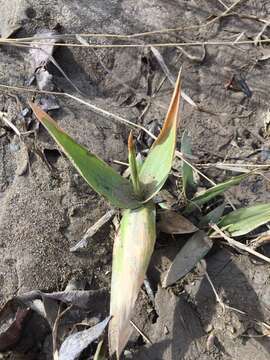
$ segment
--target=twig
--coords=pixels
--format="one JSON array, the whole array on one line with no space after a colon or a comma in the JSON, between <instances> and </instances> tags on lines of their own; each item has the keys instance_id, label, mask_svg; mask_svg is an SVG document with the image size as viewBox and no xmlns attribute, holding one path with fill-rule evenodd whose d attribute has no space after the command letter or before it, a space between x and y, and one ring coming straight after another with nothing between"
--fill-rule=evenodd
<instances>
[{"instance_id":1,"label":"twig","mask_svg":"<svg viewBox=\"0 0 270 360\"><path fill-rule=\"evenodd\" d=\"M153 344L149 338L142 332L132 320L130 320L130 323L137 331L143 338L147 343L152 345Z\"/></svg>"},{"instance_id":2,"label":"twig","mask_svg":"<svg viewBox=\"0 0 270 360\"><path fill-rule=\"evenodd\" d=\"M268 263L270 263L270 258L269 258L258 252L248 246L241 243L233 239L224 233L216 224L211 224L213 225L210 225L212 229L214 229L216 233L217 233L227 241L229 245L235 248L235 247L239 249L243 250L267 262ZM212 238L214 238L213 234L209 236Z\"/></svg>"},{"instance_id":3,"label":"twig","mask_svg":"<svg viewBox=\"0 0 270 360\"><path fill-rule=\"evenodd\" d=\"M265 244L266 243L270 242L270 232L268 231L266 232L254 239L249 243L249 247L253 249L255 249Z\"/></svg>"},{"instance_id":4,"label":"twig","mask_svg":"<svg viewBox=\"0 0 270 360\"><path fill-rule=\"evenodd\" d=\"M58 313L57 317L54 323L54 325L52 331L53 349L53 358L54 360L58 360L59 359L57 342L58 332L59 325L60 321L67 312L71 309L73 305L70 305L64 310L60 313L61 306L59 306Z\"/></svg>"},{"instance_id":5,"label":"twig","mask_svg":"<svg viewBox=\"0 0 270 360\"><path fill-rule=\"evenodd\" d=\"M269 20L268 22L267 22L263 25L262 29L255 38L254 40L254 44L257 45L261 42L261 39L260 39L263 34L266 30L270 24Z\"/></svg>"},{"instance_id":6,"label":"twig","mask_svg":"<svg viewBox=\"0 0 270 360\"><path fill-rule=\"evenodd\" d=\"M151 50L154 55L156 58L161 68L168 79L174 88L176 81L174 77L171 73L162 56L160 52L153 46L151 46ZM198 106L182 89L181 92L181 96L192 106L196 108L198 108Z\"/></svg>"},{"instance_id":7,"label":"twig","mask_svg":"<svg viewBox=\"0 0 270 360\"><path fill-rule=\"evenodd\" d=\"M209 275L206 270L206 264L205 260L201 260L201 264L204 269L205 273L205 275L213 291L216 298L216 300L221 306L224 314L225 310L226 309L231 310L247 316L247 313L243 311L236 308L230 306L223 302L223 301L216 290L214 285Z\"/></svg>"},{"instance_id":8,"label":"twig","mask_svg":"<svg viewBox=\"0 0 270 360\"><path fill-rule=\"evenodd\" d=\"M215 295L216 299L216 300L221 306L223 310L224 313L225 311L225 305L223 301L222 301L215 288L207 272L208 271L205 271L205 275Z\"/></svg>"},{"instance_id":9,"label":"twig","mask_svg":"<svg viewBox=\"0 0 270 360\"><path fill-rule=\"evenodd\" d=\"M109 49L114 48L118 49L119 48L149 48L153 47L158 48L156 47L163 48L169 48L173 47L174 48L179 46L183 47L196 46L234 46L236 42L232 41L198 41L194 42L180 42L158 43L152 43L124 44L126 43L120 44L88 44L88 45L72 43L55 43L55 46L81 48L107 48ZM20 46L14 42L10 42L9 39L0 39L0 44L4 44L10 46ZM237 42L238 45L242 45L255 44L255 40L243 40ZM264 44L270 43L270 37L265 39L261 39L259 43L266 43ZM25 42L21 44L31 44L31 42ZM50 45L50 43L39 43L45 45Z\"/></svg>"},{"instance_id":10,"label":"twig","mask_svg":"<svg viewBox=\"0 0 270 360\"><path fill-rule=\"evenodd\" d=\"M115 215L116 211L117 210L111 209L113 210L110 210L104 215L93 225L88 229L83 237L76 245L71 248L70 247L70 252L76 252L81 251L87 249L89 241L97 232L100 228L104 225Z\"/></svg>"},{"instance_id":11,"label":"twig","mask_svg":"<svg viewBox=\"0 0 270 360\"><path fill-rule=\"evenodd\" d=\"M203 51L201 56L199 58L198 56L194 56L190 54L180 46L177 47L182 53L192 61L200 63L202 63L205 58L206 54L205 46L203 45L202 47Z\"/></svg>"},{"instance_id":12,"label":"twig","mask_svg":"<svg viewBox=\"0 0 270 360\"><path fill-rule=\"evenodd\" d=\"M228 16L236 6L243 2L247 0L237 0L237 1L230 6L231 7L226 7L226 9L223 13L216 17L203 23L197 25L193 25L184 27L168 28L152 31L131 34L127 35L123 34L108 34L82 33L78 35L82 37L111 38L126 39L142 37L168 33L182 31L200 29L198 28L206 27L216 22L222 18ZM29 38L13 39L8 39L14 41L36 40L36 37L27 37ZM74 37L79 34L60 34L59 38L70 37ZM250 15L245 15L258 21L264 22L264 20L254 16ZM42 39L49 39L52 37L42 37Z\"/></svg>"},{"instance_id":13,"label":"twig","mask_svg":"<svg viewBox=\"0 0 270 360\"><path fill-rule=\"evenodd\" d=\"M7 115L5 112L0 112L0 119L4 121L8 127L10 127L20 138L21 134L20 131L18 129L12 122L8 120Z\"/></svg>"},{"instance_id":14,"label":"twig","mask_svg":"<svg viewBox=\"0 0 270 360\"><path fill-rule=\"evenodd\" d=\"M89 45L70 43L55 43L55 46L70 47L79 48L102 49L113 49L136 48L142 48L161 47L168 48L180 46L184 47L193 46L231 46L235 45L234 41L195 41L193 42L176 42L162 43L130 44L87 44ZM14 42L10 42L7 38L6 40L0 39L0 44L4 44L10 46L21 46ZM255 40L241 40L236 44L241 45L255 44ZM260 40L260 42L266 44L270 42L270 38ZM25 42L21 44L27 45L32 43L31 42ZM41 43L44 45L50 45L50 43Z\"/></svg>"},{"instance_id":15,"label":"twig","mask_svg":"<svg viewBox=\"0 0 270 360\"><path fill-rule=\"evenodd\" d=\"M219 3L226 9L228 9L228 7L222 0L218 0Z\"/></svg>"}]
</instances>

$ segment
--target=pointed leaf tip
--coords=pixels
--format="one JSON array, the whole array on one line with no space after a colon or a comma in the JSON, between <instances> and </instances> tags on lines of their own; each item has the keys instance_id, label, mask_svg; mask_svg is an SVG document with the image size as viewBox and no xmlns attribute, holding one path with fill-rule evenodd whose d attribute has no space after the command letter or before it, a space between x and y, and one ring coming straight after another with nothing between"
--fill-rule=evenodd
<instances>
[{"instance_id":1,"label":"pointed leaf tip","mask_svg":"<svg viewBox=\"0 0 270 360\"><path fill-rule=\"evenodd\" d=\"M165 183L171 169L175 151L177 130L179 119L180 96L181 92L180 87L180 72L179 72L172 98L164 123L163 127L158 137L152 146L147 157L144 162L139 174L139 178L144 196L144 202L148 201L155 196Z\"/></svg>"},{"instance_id":2,"label":"pointed leaf tip","mask_svg":"<svg viewBox=\"0 0 270 360\"><path fill-rule=\"evenodd\" d=\"M65 133L51 117L39 107L35 104L29 103L33 111L37 118L44 126L60 147L80 174L95 191L106 198L113 205L120 208L138 208L141 204L138 200L130 182L121 176L109 165L95 155L89 152L85 147L78 144L66 133Z\"/></svg>"}]
</instances>

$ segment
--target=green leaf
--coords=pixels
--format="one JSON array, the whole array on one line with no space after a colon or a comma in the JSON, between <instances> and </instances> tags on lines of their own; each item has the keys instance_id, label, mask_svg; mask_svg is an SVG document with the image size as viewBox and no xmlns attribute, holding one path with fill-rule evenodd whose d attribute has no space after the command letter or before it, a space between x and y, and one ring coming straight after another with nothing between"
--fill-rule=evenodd
<instances>
[{"instance_id":1,"label":"green leaf","mask_svg":"<svg viewBox=\"0 0 270 360\"><path fill-rule=\"evenodd\" d=\"M217 196L220 195L233 186L237 185L251 173L247 173L249 174L244 174L231 178L231 179L219 184L212 187L204 191L200 194L191 199L189 204L187 206L184 211L185 214L189 214L191 212L196 208L208 202Z\"/></svg>"},{"instance_id":2,"label":"green leaf","mask_svg":"<svg viewBox=\"0 0 270 360\"><path fill-rule=\"evenodd\" d=\"M128 180L119 175L115 170L95 155L89 152L85 147L78 144L67 134L62 130L52 118L36 105L31 103L30 105L37 118L44 126L70 160L80 174L96 192L108 199L111 204L120 208L136 208L142 204L137 200L131 184Z\"/></svg>"},{"instance_id":3,"label":"green leaf","mask_svg":"<svg viewBox=\"0 0 270 360\"><path fill-rule=\"evenodd\" d=\"M138 164L137 164L135 148L133 140L132 131L131 131L129 136L128 143L128 151L129 155L128 155L130 171L131 173L131 178L133 186L134 191L136 195L140 195L140 185L138 175Z\"/></svg>"},{"instance_id":4,"label":"green leaf","mask_svg":"<svg viewBox=\"0 0 270 360\"><path fill-rule=\"evenodd\" d=\"M244 235L255 229L260 226L265 224L270 221L270 203L268 204L261 204L239 209L232 212L224 216L218 224L219 227L225 230L232 236L239 236Z\"/></svg>"},{"instance_id":5,"label":"green leaf","mask_svg":"<svg viewBox=\"0 0 270 360\"><path fill-rule=\"evenodd\" d=\"M189 164L188 164L184 161L182 161L182 175L183 191L187 199L188 197L189 199L190 194L194 193L196 189L196 184L194 180L193 174L193 170ZM185 155L192 155L191 140L191 139L187 133L187 131L184 131L181 142L181 152Z\"/></svg>"},{"instance_id":6,"label":"green leaf","mask_svg":"<svg viewBox=\"0 0 270 360\"><path fill-rule=\"evenodd\" d=\"M155 196L164 184L170 172L174 156L176 141L176 137L179 115L180 93L180 72L179 74L170 105L163 127L158 137L152 146L142 166L139 176L141 186L145 201L146 202Z\"/></svg>"},{"instance_id":7,"label":"green leaf","mask_svg":"<svg viewBox=\"0 0 270 360\"><path fill-rule=\"evenodd\" d=\"M132 330L130 323L131 316L134 309L135 303L146 273L154 247L156 236L156 220L155 205L151 202L140 208L133 210L124 210L119 229L114 242L111 288L111 292L110 313L112 317L109 328L109 333L110 353L113 354L115 350L118 358L123 350L131 334Z\"/></svg>"}]
</instances>

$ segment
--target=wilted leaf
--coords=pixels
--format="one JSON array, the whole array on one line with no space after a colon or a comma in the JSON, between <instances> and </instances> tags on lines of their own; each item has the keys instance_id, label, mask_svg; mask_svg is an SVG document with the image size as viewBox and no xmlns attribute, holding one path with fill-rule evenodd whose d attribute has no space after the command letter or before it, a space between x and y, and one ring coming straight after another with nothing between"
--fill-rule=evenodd
<instances>
[{"instance_id":1,"label":"wilted leaf","mask_svg":"<svg viewBox=\"0 0 270 360\"><path fill-rule=\"evenodd\" d=\"M212 187L204 191L200 194L191 199L189 204L186 208L184 212L186 214L190 213L191 212L196 208L208 202L217 196L220 195L233 186L237 185L251 173L247 174L243 174L232 178L231 179L219 184Z\"/></svg>"},{"instance_id":2,"label":"wilted leaf","mask_svg":"<svg viewBox=\"0 0 270 360\"><path fill-rule=\"evenodd\" d=\"M155 230L155 207L153 203L150 203L140 208L133 210L125 210L120 225L114 244L113 255L113 262L111 288L111 297L110 312L112 319L109 328L109 334L110 352L114 354L115 350L118 358L125 347L131 333L130 319L141 286L144 280L145 274L153 251L156 237Z\"/></svg>"},{"instance_id":3,"label":"wilted leaf","mask_svg":"<svg viewBox=\"0 0 270 360\"><path fill-rule=\"evenodd\" d=\"M244 235L255 229L260 226L265 224L270 221L270 203L266 204L261 204L239 209L232 212L224 216L218 224L218 227L225 229L232 236L239 236Z\"/></svg>"},{"instance_id":4,"label":"wilted leaf","mask_svg":"<svg viewBox=\"0 0 270 360\"><path fill-rule=\"evenodd\" d=\"M162 286L166 287L171 285L184 276L208 253L212 246L212 242L210 238L204 232L200 230L193 235L182 248L176 256L167 273L164 279Z\"/></svg>"},{"instance_id":5,"label":"wilted leaf","mask_svg":"<svg viewBox=\"0 0 270 360\"><path fill-rule=\"evenodd\" d=\"M200 219L199 226L199 227L203 227L206 226L211 223L212 224L216 224L220 219L223 214L225 207L225 203L222 204L218 206Z\"/></svg>"},{"instance_id":6,"label":"wilted leaf","mask_svg":"<svg viewBox=\"0 0 270 360\"><path fill-rule=\"evenodd\" d=\"M13 297L5 303L3 307L0 310L0 353L8 351L13 351L19 354L28 354L29 358L37 351L41 349L38 344L42 343L50 330L46 320L34 311L32 309L24 307L22 303L15 297Z\"/></svg>"},{"instance_id":7,"label":"wilted leaf","mask_svg":"<svg viewBox=\"0 0 270 360\"><path fill-rule=\"evenodd\" d=\"M176 141L176 135L179 115L180 93L180 72L179 74L170 105L163 127L157 139L152 146L143 164L139 174L139 178L143 193L145 202L152 198L161 188L164 184L170 172L174 156Z\"/></svg>"},{"instance_id":8,"label":"wilted leaf","mask_svg":"<svg viewBox=\"0 0 270 360\"><path fill-rule=\"evenodd\" d=\"M59 301L69 305L71 304L82 309L93 309L96 303L106 295L106 291L102 289L98 290L82 290L64 291L48 293L43 292L39 291L32 291L16 297L18 299L28 306L30 306L30 303L37 299L42 299L46 298Z\"/></svg>"},{"instance_id":9,"label":"wilted leaf","mask_svg":"<svg viewBox=\"0 0 270 360\"><path fill-rule=\"evenodd\" d=\"M131 178L135 194L140 195L140 185L138 175L138 168L137 164L135 148L133 140L132 132L131 131L129 136L128 143L128 149L129 155L128 157L129 161L129 165L131 174Z\"/></svg>"},{"instance_id":10,"label":"wilted leaf","mask_svg":"<svg viewBox=\"0 0 270 360\"><path fill-rule=\"evenodd\" d=\"M18 343L22 336L22 334L25 329L25 323L29 317L31 310L29 309L18 309L15 315L14 319L5 331L0 334L0 351L3 352L1 351L13 350L13 347Z\"/></svg>"},{"instance_id":11,"label":"wilted leaf","mask_svg":"<svg viewBox=\"0 0 270 360\"><path fill-rule=\"evenodd\" d=\"M50 60L50 58L53 54L54 49L54 45L56 42L56 37L57 33L58 32L45 29L43 30L42 30L33 36L38 40L32 42L32 47L30 50L30 59L32 67L32 71L34 72L35 70L41 66L46 66L47 64ZM41 39L46 36L46 39Z\"/></svg>"},{"instance_id":12,"label":"wilted leaf","mask_svg":"<svg viewBox=\"0 0 270 360\"><path fill-rule=\"evenodd\" d=\"M195 232L199 229L194 225L187 219L179 213L169 210L165 210L158 213L158 217L159 219L157 225L159 230L165 233L172 234L186 234Z\"/></svg>"},{"instance_id":13,"label":"wilted leaf","mask_svg":"<svg viewBox=\"0 0 270 360\"><path fill-rule=\"evenodd\" d=\"M95 191L109 200L112 205L121 208L135 208L140 206L140 202L137 200L131 184L128 180L119 175L115 170L95 155L91 153L84 147L78 144L67 134L62 130L52 118L37 106L31 103L30 105L35 114L38 119L45 127L67 156L71 161L74 166L81 175Z\"/></svg>"},{"instance_id":14,"label":"wilted leaf","mask_svg":"<svg viewBox=\"0 0 270 360\"><path fill-rule=\"evenodd\" d=\"M190 194L194 193L196 189L196 184L194 180L193 174L193 170L189 164L188 164L184 161L182 161L182 175L183 191L186 197L189 198ZM183 132L181 143L181 152L185 155L192 155L191 140L186 131Z\"/></svg>"},{"instance_id":15,"label":"wilted leaf","mask_svg":"<svg viewBox=\"0 0 270 360\"><path fill-rule=\"evenodd\" d=\"M94 326L86 330L81 331L71 335L67 338L65 340L61 346L59 352L59 360L76 360L84 349L85 349L94 341L100 336L106 327L111 317L107 317L106 319Z\"/></svg>"}]
</instances>

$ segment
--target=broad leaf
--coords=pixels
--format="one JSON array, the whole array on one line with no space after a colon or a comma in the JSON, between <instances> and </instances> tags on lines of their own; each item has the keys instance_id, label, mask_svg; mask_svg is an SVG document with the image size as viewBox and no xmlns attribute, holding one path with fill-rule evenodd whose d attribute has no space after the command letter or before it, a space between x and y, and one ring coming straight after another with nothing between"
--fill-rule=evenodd
<instances>
[{"instance_id":1,"label":"broad leaf","mask_svg":"<svg viewBox=\"0 0 270 360\"><path fill-rule=\"evenodd\" d=\"M190 194L194 193L196 189L196 184L194 180L193 174L193 170L189 164L188 164L184 161L182 161L182 177L183 191L187 199L188 197L189 199ZM188 135L186 131L183 132L181 143L181 151L183 155L192 155L191 143L191 139Z\"/></svg>"},{"instance_id":2,"label":"broad leaf","mask_svg":"<svg viewBox=\"0 0 270 360\"><path fill-rule=\"evenodd\" d=\"M270 203L266 204L261 204L239 209L232 212L224 216L218 224L219 227L225 230L232 236L239 236L244 235L255 229L260 226L265 224L270 221Z\"/></svg>"},{"instance_id":3,"label":"broad leaf","mask_svg":"<svg viewBox=\"0 0 270 360\"><path fill-rule=\"evenodd\" d=\"M36 105L31 103L30 105L38 120L42 123L70 160L80 174L96 192L105 197L113 205L120 208L135 208L140 206L140 202L137 200L131 184L128 180L119 175L115 170L95 155L91 153L84 147L78 144L67 134L62 130L52 118Z\"/></svg>"},{"instance_id":4,"label":"broad leaf","mask_svg":"<svg viewBox=\"0 0 270 360\"><path fill-rule=\"evenodd\" d=\"M112 317L109 328L109 332L110 354L116 352L118 359L130 336L132 329L130 324L130 320L139 291L144 279L145 275L154 247L156 237L155 228L155 205L151 202L140 208L133 210L125 210L120 225L114 244L111 289L111 294L110 313Z\"/></svg>"},{"instance_id":5,"label":"broad leaf","mask_svg":"<svg viewBox=\"0 0 270 360\"><path fill-rule=\"evenodd\" d=\"M128 143L128 151L129 155L128 155L130 171L131 173L131 178L133 186L134 191L136 195L140 195L140 187L138 175L138 163L136 159L136 155L135 148L133 140L132 132L131 131L129 136Z\"/></svg>"},{"instance_id":6,"label":"broad leaf","mask_svg":"<svg viewBox=\"0 0 270 360\"><path fill-rule=\"evenodd\" d=\"M237 185L251 173L247 174L243 174L232 178L231 179L219 184L212 187L204 191L200 194L191 199L189 204L185 209L184 214L188 214L194 210L196 208L208 202L217 196L220 195L233 186Z\"/></svg>"},{"instance_id":7,"label":"broad leaf","mask_svg":"<svg viewBox=\"0 0 270 360\"><path fill-rule=\"evenodd\" d=\"M139 174L139 178L145 201L146 202L155 196L164 184L170 172L174 156L179 115L180 93L180 72L179 74L170 105L163 127L158 137L152 146L143 164Z\"/></svg>"},{"instance_id":8,"label":"broad leaf","mask_svg":"<svg viewBox=\"0 0 270 360\"><path fill-rule=\"evenodd\" d=\"M189 239L176 256L167 273L164 279L162 286L165 287L169 286L173 284L188 273L204 256L208 253L212 246L212 241L202 230L198 231Z\"/></svg>"}]
</instances>

